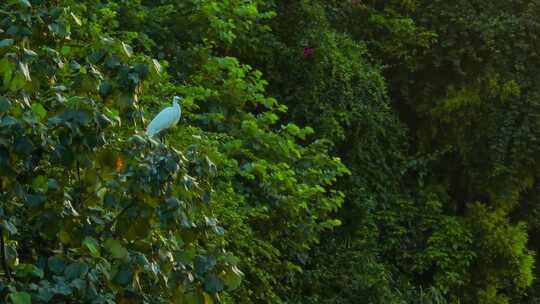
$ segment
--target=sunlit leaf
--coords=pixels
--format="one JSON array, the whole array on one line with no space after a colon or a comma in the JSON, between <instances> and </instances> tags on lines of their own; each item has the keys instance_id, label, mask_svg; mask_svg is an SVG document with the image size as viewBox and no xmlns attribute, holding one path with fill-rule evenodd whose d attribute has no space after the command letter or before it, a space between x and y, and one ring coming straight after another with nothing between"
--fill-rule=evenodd
<instances>
[{"instance_id":1,"label":"sunlit leaf","mask_svg":"<svg viewBox=\"0 0 540 304\"><path fill-rule=\"evenodd\" d=\"M89 250L90 254L96 257L100 256L100 253L99 244L96 239L95 239L91 237L85 237L85 238L82 243L85 247Z\"/></svg>"},{"instance_id":2,"label":"sunlit leaf","mask_svg":"<svg viewBox=\"0 0 540 304\"><path fill-rule=\"evenodd\" d=\"M160 74L162 71L162 67L158 60L154 59L152 59L153 66L154 70L157 74Z\"/></svg>"},{"instance_id":3,"label":"sunlit leaf","mask_svg":"<svg viewBox=\"0 0 540 304\"><path fill-rule=\"evenodd\" d=\"M21 73L16 73L16 75L11 81L9 85L9 90L12 91L17 91L24 87L25 83L26 83L25 78L25 76Z\"/></svg>"},{"instance_id":4,"label":"sunlit leaf","mask_svg":"<svg viewBox=\"0 0 540 304\"><path fill-rule=\"evenodd\" d=\"M228 271L223 275L220 277L224 280L223 281L229 290L232 290L236 289L241 285L242 279L243 274L234 266L231 270Z\"/></svg>"},{"instance_id":5,"label":"sunlit leaf","mask_svg":"<svg viewBox=\"0 0 540 304\"><path fill-rule=\"evenodd\" d=\"M114 258L119 259L124 259L128 258L129 254L128 250L122 246L120 242L116 240L112 239L108 239L104 244L104 246L111 254Z\"/></svg>"},{"instance_id":6,"label":"sunlit leaf","mask_svg":"<svg viewBox=\"0 0 540 304\"><path fill-rule=\"evenodd\" d=\"M40 278L40 279L44 277L44 273L43 270L31 264L18 264L15 269L16 275L18 277L31 277Z\"/></svg>"},{"instance_id":7,"label":"sunlit leaf","mask_svg":"<svg viewBox=\"0 0 540 304\"><path fill-rule=\"evenodd\" d=\"M32 181L32 188L38 190L45 192L47 191L48 185L48 180L46 176L40 175L35 177L34 177Z\"/></svg>"},{"instance_id":8,"label":"sunlit leaf","mask_svg":"<svg viewBox=\"0 0 540 304\"><path fill-rule=\"evenodd\" d=\"M121 42L122 49L126 55L126 56L131 57L133 54L133 50L131 46L123 42Z\"/></svg>"},{"instance_id":9,"label":"sunlit leaf","mask_svg":"<svg viewBox=\"0 0 540 304\"><path fill-rule=\"evenodd\" d=\"M29 68L27 63L23 62L19 62L19 68L21 72L24 76L26 80L27 81L31 81L31 78Z\"/></svg>"},{"instance_id":10,"label":"sunlit leaf","mask_svg":"<svg viewBox=\"0 0 540 304\"><path fill-rule=\"evenodd\" d=\"M81 20L72 12L71 11L70 15L77 25L81 26L82 24Z\"/></svg>"},{"instance_id":11,"label":"sunlit leaf","mask_svg":"<svg viewBox=\"0 0 540 304\"><path fill-rule=\"evenodd\" d=\"M31 7L31 2L30 4L29 0L18 0L18 3L23 6L25 7L29 7L27 8Z\"/></svg>"},{"instance_id":12,"label":"sunlit leaf","mask_svg":"<svg viewBox=\"0 0 540 304\"><path fill-rule=\"evenodd\" d=\"M43 106L44 105L42 105L38 103L33 103L32 106L32 110L36 115L40 121L43 121L46 117L47 116L47 112Z\"/></svg>"},{"instance_id":13,"label":"sunlit leaf","mask_svg":"<svg viewBox=\"0 0 540 304\"><path fill-rule=\"evenodd\" d=\"M8 297L10 301L14 304L30 304L32 303L30 294L29 294L25 292L13 292L15 293L10 293Z\"/></svg>"}]
</instances>

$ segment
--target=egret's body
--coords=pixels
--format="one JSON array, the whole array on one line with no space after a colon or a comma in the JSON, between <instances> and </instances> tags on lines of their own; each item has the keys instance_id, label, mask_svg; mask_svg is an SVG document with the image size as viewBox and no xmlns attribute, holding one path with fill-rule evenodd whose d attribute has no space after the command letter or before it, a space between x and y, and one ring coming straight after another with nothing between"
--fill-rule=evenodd
<instances>
[{"instance_id":1,"label":"egret's body","mask_svg":"<svg viewBox=\"0 0 540 304\"><path fill-rule=\"evenodd\" d=\"M146 133L148 136L152 137L160 132L173 126L177 124L180 118L181 114L181 108L179 104L181 98L176 95L173 99L173 105L162 110L150 123L147 128Z\"/></svg>"}]
</instances>

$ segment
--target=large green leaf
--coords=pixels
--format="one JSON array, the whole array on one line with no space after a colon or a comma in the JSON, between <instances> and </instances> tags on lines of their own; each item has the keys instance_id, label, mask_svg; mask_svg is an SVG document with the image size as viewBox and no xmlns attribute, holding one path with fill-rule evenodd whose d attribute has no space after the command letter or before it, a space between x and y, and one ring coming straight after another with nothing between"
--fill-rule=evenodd
<instances>
[{"instance_id":1,"label":"large green leaf","mask_svg":"<svg viewBox=\"0 0 540 304\"><path fill-rule=\"evenodd\" d=\"M99 244L97 240L91 237L85 237L82 243L88 250L92 256L97 257L101 256L100 255L100 248Z\"/></svg>"},{"instance_id":2,"label":"large green leaf","mask_svg":"<svg viewBox=\"0 0 540 304\"><path fill-rule=\"evenodd\" d=\"M17 91L24 87L26 82L25 79L25 75L24 75L21 73L16 73L14 78L11 79L11 82L9 82L9 90L12 91ZM4 84L6 84L6 78L4 78Z\"/></svg>"},{"instance_id":3,"label":"large green leaf","mask_svg":"<svg viewBox=\"0 0 540 304\"><path fill-rule=\"evenodd\" d=\"M17 153L19 153L24 156L29 154L33 151L34 147L33 143L32 142L28 137L24 136L25 137L20 137L15 140L14 144L14 148Z\"/></svg>"},{"instance_id":4,"label":"large green leaf","mask_svg":"<svg viewBox=\"0 0 540 304\"><path fill-rule=\"evenodd\" d=\"M16 275L18 277L33 277L41 279L45 276L43 270L31 264L18 264L15 269Z\"/></svg>"},{"instance_id":5,"label":"large green leaf","mask_svg":"<svg viewBox=\"0 0 540 304\"><path fill-rule=\"evenodd\" d=\"M194 260L195 270L196 271L198 275L202 276L210 270L215 266L217 261L214 257L210 256L196 256Z\"/></svg>"},{"instance_id":6,"label":"large green leaf","mask_svg":"<svg viewBox=\"0 0 540 304\"><path fill-rule=\"evenodd\" d=\"M1 98L0 96L0 114L8 112L9 109L11 105L10 101L6 98L2 96Z\"/></svg>"},{"instance_id":7,"label":"large green leaf","mask_svg":"<svg viewBox=\"0 0 540 304\"><path fill-rule=\"evenodd\" d=\"M114 283L115 283L121 286L128 286L132 282L134 277L134 273L131 265L127 264L122 264L118 269L113 279Z\"/></svg>"},{"instance_id":8,"label":"large green leaf","mask_svg":"<svg viewBox=\"0 0 540 304\"><path fill-rule=\"evenodd\" d=\"M234 290L240 287L242 280L243 274L239 269L234 266L233 266L231 270L225 272L221 277L224 283L229 290Z\"/></svg>"},{"instance_id":9,"label":"large green leaf","mask_svg":"<svg viewBox=\"0 0 540 304\"><path fill-rule=\"evenodd\" d=\"M25 202L29 207L36 208L41 206L47 199L46 195L43 194L38 191L37 190L35 194L26 194L25 197Z\"/></svg>"},{"instance_id":10,"label":"large green leaf","mask_svg":"<svg viewBox=\"0 0 540 304\"><path fill-rule=\"evenodd\" d=\"M31 2L30 4L29 0L18 0L18 3L23 6L27 7L31 7Z\"/></svg>"},{"instance_id":11,"label":"large green leaf","mask_svg":"<svg viewBox=\"0 0 540 304\"><path fill-rule=\"evenodd\" d=\"M4 47L8 46L13 45L14 41L13 39L3 39L1 40L0 41L0 48L3 47Z\"/></svg>"},{"instance_id":12,"label":"large green leaf","mask_svg":"<svg viewBox=\"0 0 540 304\"><path fill-rule=\"evenodd\" d=\"M208 293L213 294L217 293L223 290L224 286L222 279L215 275L210 275L205 278L204 283L204 288Z\"/></svg>"},{"instance_id":13,"label":"large green leaf","mask_svg":"<svg viewBox=\"0 0 540 304\"><path fill-rule=\"evenodd\" d=\"M117 240L111 239L107 239L104 244L104 246L111 254L114 258L119 259L126 259L129 257L129 253L127 249L123 247L121 243Z\"/></svg>"},{"instance_id":14,"label":"large green leaf","mask_svg":"<svg viewBox=\"0 0 540 304\"><path fill-rule=\"evenodd\" d=\"M47 114L47 112L43 106L44 105L42 105L38 103L33 103L32 106L32 110L35 115L36 113L36 115L40 121L42 121L46 118Z\"/></svg>"},{"instance_id":15,"label":"large green leaf","mask_svg":"<svg viewBox=\"0 0 540 304\"><path fill-rule=\"evenodd\" d=\"M47 177L42 175L37 175L32 181L32 188L39 191L46 192L48 188L48 179Z\"/></svg>"},{"instance_id":16,"label":"large green leaf","mask_svg":"<svg viewBox=\"0 0 540 304\"><path fill-rule=\"evenodd\" d=\"M50 270L57 274L59 274L63 273L66 266L66 264L65 260L61 258L56 256L53 256L48 258L48 266Z\"/></svg>"},{"instance_id":17,"label":"large green leaf","mask_svg":"<svg viewBox=\"0 0 540 304\"><path fill-rule=\"evenodd\" d=\"M30 294L29 294L25 292L13 292L15 293L10 293L8 297L12 304L30 304L32 303Z\"/></svg>"},{"instance_id":18,"label":"large green leaf","mask_svg":"<svg viewBox=\"0 0 540 304\"><path fill-rule=\"evenodd\" d=\"M69 265L69 266L65 268L64 273L65 279L71 281L77 279L84 278L88 271L88 266L84 264L76 262Z\"/></svg>"},{"instance_id":19,"label":"large green leaf","mask_svg":"<svg viewBox=\"0 0 540 304\"><path fill-rule=\"evenodd\" d=\"M184 302L182 303L189 304L205 304L204 297L203 295L197 292L190 292L184 295Z\"/></svg>"}]
</instances>

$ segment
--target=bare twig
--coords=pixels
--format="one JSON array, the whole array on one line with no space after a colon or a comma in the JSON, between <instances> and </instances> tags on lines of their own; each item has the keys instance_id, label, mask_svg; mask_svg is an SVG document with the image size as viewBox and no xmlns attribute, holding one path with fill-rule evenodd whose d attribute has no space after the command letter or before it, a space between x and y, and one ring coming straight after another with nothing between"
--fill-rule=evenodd
<instances>
[{"instance_id":1,"label":"bare twig","mask_svg":"<svg viewBox=\"0 0 540 304\"><path fill-rule=\"evenodd\" d=\"M120 211L120 213L116 215L109 225L111 233L119 218L129 209L135 205L135 202L132 202L130 203Z\"/></svg>"}]
</instances>

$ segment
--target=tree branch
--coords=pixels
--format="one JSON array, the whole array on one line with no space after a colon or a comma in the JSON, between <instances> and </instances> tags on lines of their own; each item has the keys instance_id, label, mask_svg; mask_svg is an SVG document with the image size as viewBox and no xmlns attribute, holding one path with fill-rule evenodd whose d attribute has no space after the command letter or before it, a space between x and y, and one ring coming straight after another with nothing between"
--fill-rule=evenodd
<instances>
[{"instance_id":1,"label":"tree branch","mask_svg":"<svg viewBox=\"0 0 540 304\"><path fill-rule=\"evenodd\" d=\"M79 192L78 195L78 203L79 207L83 206L82 205L83 184L80 175L80 165L78 160L76 161L77 171L77 175Z\"/></svg>"},{"instance_id":2,"label":"tree branch","mask_svg":"<svg viewBox=\"0 0 540 304\"><path fill-rule=\"evenodd\" d=\"M10 279L11 281L11 273L7 262L7 258L5 244L4 234L3 233L4 229L5 228L0 226L0 245L2 264L3 269L5 274L9 281Z\"/></svg>"},{"instance_id":3,"label":"tree branch","mask_svg":"<svg viewBox=\"0 0 540 304\"><path fill-rule=\"evenodd\" d=\"M118 213L110 223L109 226L110 230L108 231L112 232L112 230L116 224L118 220L127 210L135 205L135 202L133 201L130 203L121 210L119 214Z\"/></svg>"}]
</instances>

